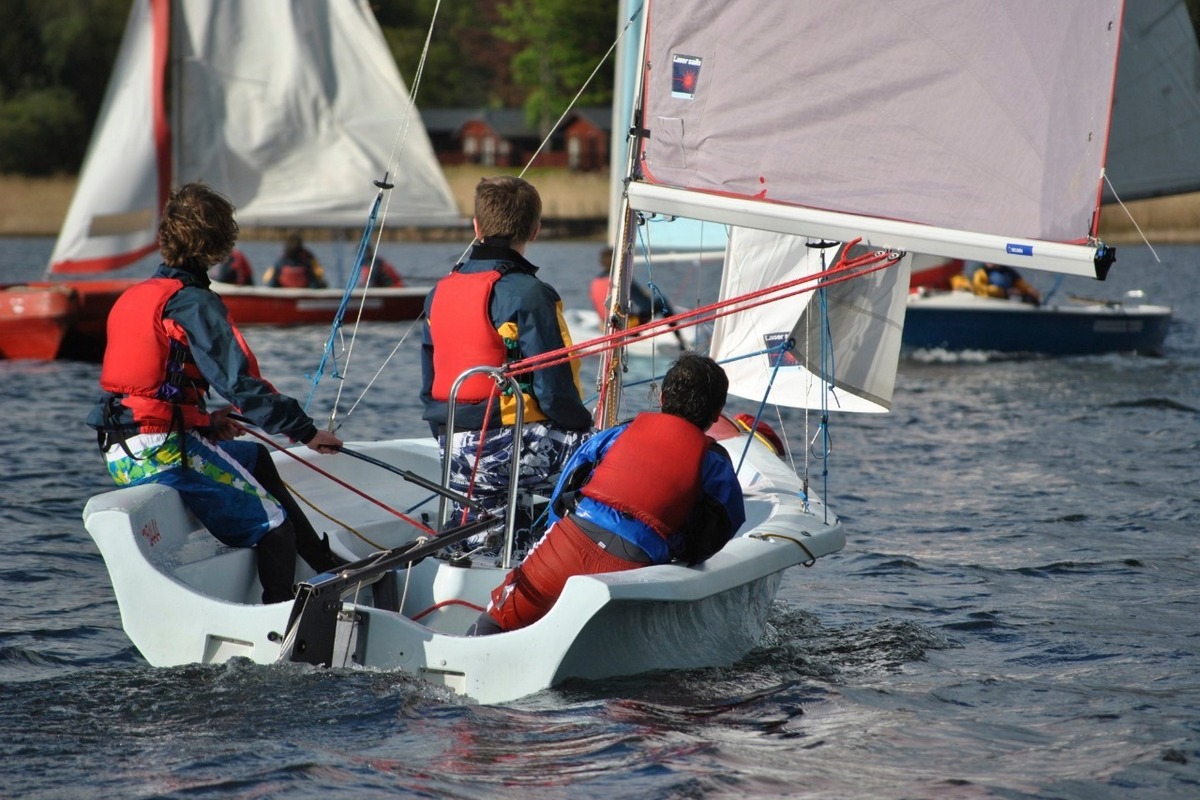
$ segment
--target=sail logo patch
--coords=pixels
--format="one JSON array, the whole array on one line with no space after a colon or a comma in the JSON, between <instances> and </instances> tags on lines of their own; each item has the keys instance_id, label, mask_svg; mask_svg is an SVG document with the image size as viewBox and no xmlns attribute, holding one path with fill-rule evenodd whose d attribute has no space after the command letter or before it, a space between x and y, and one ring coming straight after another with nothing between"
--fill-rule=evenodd
<instances>
[{"instance_id":1,"label":"sail logo patch","mask_svg":"<svg viewBox=\"0 0 1200 800\"><path fill-rule=\"evenodd\" d=\"M703 58L678 54L674 54L672 58L672 98L690 100L694 99L699 79L699 75Z\"/></svg>"},{"instance_id":2,"label":"sail logo patch","mask_svg":"<svg viewBox=\"0 0 1200 800\"><path fill-rule=\"evenodd\" d=\"M799 362L793 353L794 343L789 332L781 332L764 334L763 339L768 358L768 364L769 368L799 366Z\"/></svg>"}]
</instances>

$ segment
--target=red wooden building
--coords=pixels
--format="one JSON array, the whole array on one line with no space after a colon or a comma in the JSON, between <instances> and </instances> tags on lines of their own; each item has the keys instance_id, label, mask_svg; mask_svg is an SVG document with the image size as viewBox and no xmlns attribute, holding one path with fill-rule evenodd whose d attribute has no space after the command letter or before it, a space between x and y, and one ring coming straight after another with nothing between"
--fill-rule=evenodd
<instances>
[{"instance_id":1,"label":"red wooden building","mask_svg":"<svg viewBox=\"0 0 1200 800\"><path fill-rule=\"evenodd\" d=\"M474 109L430 109L420 114L440 163L447 165L473 163L489 166L518 167L525 165L538 149L541 139L536 129L527 123L524 111L517 109L481 110ZM534 167L565 167L578 171L593 171L608 168L611 109L604 107L576 109L568 114L552 134L548 143L537 156Z\"/></svg>"}]
</instances>

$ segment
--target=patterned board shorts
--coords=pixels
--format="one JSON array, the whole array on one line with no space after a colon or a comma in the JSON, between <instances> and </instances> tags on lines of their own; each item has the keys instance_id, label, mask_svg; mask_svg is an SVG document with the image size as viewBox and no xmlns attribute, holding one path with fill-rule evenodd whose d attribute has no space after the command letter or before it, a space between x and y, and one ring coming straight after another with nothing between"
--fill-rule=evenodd
<instances>
[{"instance_id":1,"label":"patterned board shorts","mask_svg":"<svg viewBox=\"0 0 1200 800\"><path fill-rule=\"evenodd\" d=\"M189 430L186 437L188 461L185 469L180 462L179 433L161 434L140 434L127 439L124 446L115 443L104 452L109 472L117 486L131 486L147 483L159 483L176 489L189 509L217 539L230 546L247 547L256 544L261 537L284 521L286 513L276 500L252 475L261 448L257 443L232 441L216 442Z\"/></svg>"},{"instance_id":2,"label":"patterned board shorts","mask_svg":"<svg viewBox=\"0 0 1200 800\"><path fill-rule=\"evenodd\" d=\"M502 545L504 515L508 498L512 449L512 428L506 427L487 431L465 431L454 434L450 462L450 487L480 503L498 519L496 529L469 538L463 545L452 550L452 554L484 551L489 555ZM545 513L536 507L532 495L549 496L564 465L576 448L591 435L591 431L568 431L540 421L523 425L518 483L519 497L516 522L517 540L515 550L519 553L529 549L545 529ZM447 528L473 521L481 515L473 510L452 503ZM439 445L445 450L444 437L439 437Z\"/></svg>"}]
</instances>

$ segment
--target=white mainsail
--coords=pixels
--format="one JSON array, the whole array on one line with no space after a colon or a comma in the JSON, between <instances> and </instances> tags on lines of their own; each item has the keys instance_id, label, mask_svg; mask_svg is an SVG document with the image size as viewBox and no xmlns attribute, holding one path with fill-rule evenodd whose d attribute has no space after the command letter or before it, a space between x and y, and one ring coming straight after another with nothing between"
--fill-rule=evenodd
<instances>
[{"instance_id":1,"label":"white mainsail","mask_svg":"<svg viewBox=\"0 0 1200 800\"><path fill-rule=\"evenodd\" d=\"M634 209L842 241L862 236L869 246L1093 276L1100 270L1094 241L1122 12L1120 0L1016 0L1001 5L924 0L874 6L869 14L851 0L728 0L701 13L684 0L653 0L648 7L643 125L649 132L639 153L643 175L629 183L628 196Z\"/></svg>"},{"instance_id":2,"label":"white mainsail","mask_svg":"<svg viewBox=\"0 0 1200 800\"><path fill-rule=\"evenodd\" d=\"M206 0L135 0L76 192L51 259L50 273L95 272L119 268L156 249L156 219L171 185L202 179L231 197L243 226L362 227L384 172L395 186L386 200L389 220L406 225L456 224L462 219L382 34L366 0L342 0L328 3L299 0L212 1ZM172 75L170 119L165 105L167 72Z\"/></svg>"}]
</instances>

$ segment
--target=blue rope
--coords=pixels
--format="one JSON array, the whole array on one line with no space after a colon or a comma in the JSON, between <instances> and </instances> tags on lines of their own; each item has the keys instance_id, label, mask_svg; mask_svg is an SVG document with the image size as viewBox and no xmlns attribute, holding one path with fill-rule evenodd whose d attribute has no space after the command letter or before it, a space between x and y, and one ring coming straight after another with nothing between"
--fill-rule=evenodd
<instances>
[{"instance_id":1,"label":"blue rope","mask_svg":"<svg viewBox=\"0 0 1200 800\"><path fill-rule=\"evenodd\" d=\"M820 379L828 386L833 387L835 370L831 328L829 323L827 289L823 287L816 290L816 295L820 311L821 328L820 345ZM821 498L827 521L828 495L828 479L829 475L828 458L832 448L829 427L828 390L822 390L821 395L821 418L818 429L821 446L820 452L813 449L812 444L807 445L816 460L820 461L822 468L822 483ZM825 265L822 258L823 270Z\"/></svg>"},{"instance_id":2,"label":"blue rope","mask_svg":"<svg viewBox=\"0 0 1200 800\"><path fill-rule=\"evenodd\" d=\"M357 285L359 275L371 237L375 229L383 194L382 188L377 194L371 209L358 246L350 273L346 280L343 296L334 317L321 359L314 374L304 376L310 379L312 386L303 407L307 414L313 400L319 383L324 375L327 363L332 362L333 377L340 379L342 376L338 373L336 358L333 354L335 344L354 290Z\"/></svg>"},{"instance_id":3,"label":"blue rope","mask_svg":"<svg viewBox=\"0 0 1200 800\"><path fill-rule=\"evenodd\" d=\"M1056 275L1056 278L1054 283L1050 290L1042 297L1042 305L1048 304L1050 300L1059 290L1064 280L1064 275L1060 273Z\"/></svg>"},{"instance_id":4,"label":"blue rope","mask_svg":"<svg viewBox=\"0 0 1200 800\"><path fill-rule=\"evenodd\" d=\"M764 352L771 353L777 353L779 357L775 358L775 365L771 372L770 380L761 400L750 429L750 435L747 439L735 472L739 472L747 456L750 445L763 413L775 379L784 360L782 357L783 353L794 348L796 340L789 338L775 347L769 348Z\"/></svg>"}]
</instances>

